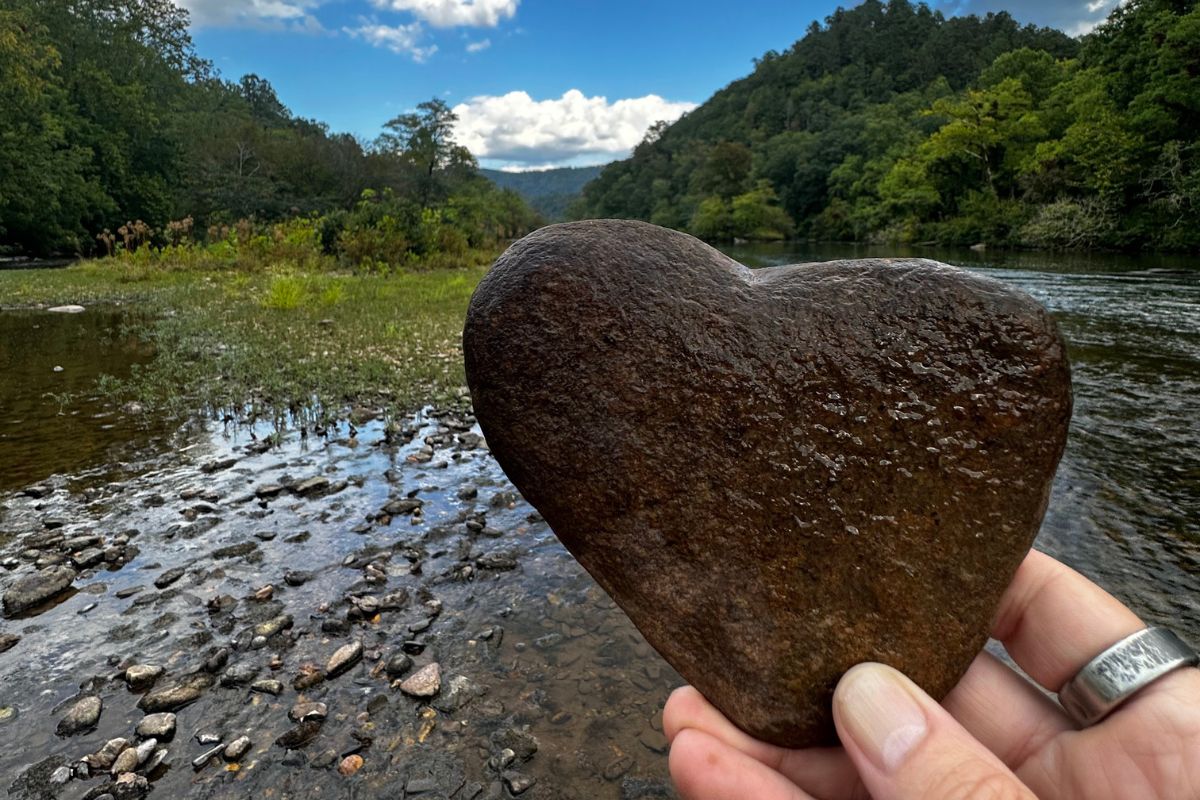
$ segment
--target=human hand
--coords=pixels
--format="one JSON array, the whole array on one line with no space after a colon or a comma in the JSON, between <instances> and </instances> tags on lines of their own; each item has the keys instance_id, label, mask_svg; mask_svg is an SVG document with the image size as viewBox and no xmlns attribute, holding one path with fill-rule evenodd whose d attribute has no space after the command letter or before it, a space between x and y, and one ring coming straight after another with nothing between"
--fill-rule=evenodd
<instances>
[{"instance_id":1,"label":"human hand","mask_svg":"<svg viewBox=\"0 0 1200 800\"><path fill-rule=\"evenodd\" d=\"M1200 798L1200 669L1181 668L1148 685L1101 722L1080 730L1055 702L1004 663L984 651L940 706L901 673L880 664L860 664L844 674L834 694L833 713L843 747L789 750L759 742L737 728L690 686L674 691L664 710L664 729L671 743L670 772L685 800L940 800L1041 798L1045 800L1167 799ZM1040 685L1056 691L1094 657L1114 643L1146 626L1129 609L1090 581L1046 555L1031 550L1002 599L992 632L1019 666Z\"/></svg>"}]
</instances>

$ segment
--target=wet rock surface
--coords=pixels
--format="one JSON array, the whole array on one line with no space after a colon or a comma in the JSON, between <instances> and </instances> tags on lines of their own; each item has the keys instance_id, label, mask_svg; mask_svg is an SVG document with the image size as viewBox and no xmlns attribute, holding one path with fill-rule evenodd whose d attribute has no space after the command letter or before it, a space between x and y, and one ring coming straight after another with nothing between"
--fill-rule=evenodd
<instances>
[{"instance_id":1,"label":"wet rock surface","mask_svg":"<svg viewBox=\"0 0 1200 800\"><path fill-rule=\"evenodd\" d=\"M471 301L464 334L467 373L477 416L500 465L578 559L620 604L659 652L737 724L759 738L792 747L835 742L830 705L831 690L847 668L863 661L884 661L902 670L938 698L950 690L985 643L995 605L1037 534L1067 434L1072 401L1065 347L1049 314L1033 298L987 278L923 259L850 261L750 270L689 236L637 222L593 221L546 227L511 247L482 282ZM475 561L484 570L512 569L517 564L498 551Z\"/></svg>"},{"instance_id":2,"label":"wet rock surface","mask_svg":"<svg viewBox=\"0 0 1200 800\"><path fill-rule=\"evenodd\" d=\"M0 498L0 548L0 591L43 568L22 552L69 567L71 553L118 548L118 556L80 571L67 590L2 623L0 657L0 795L15 786L13 797L246 797L315 798L354 795L362 798L514 796L501 775L506 769L521 797L617 800L625 774L663 782L667 761L637 741L678 680L505 480L480 435L464 392L462 401L401 420L389 434L380 421L361 425L353 442L342 430L265 449L245 433L216 434L186 462L166 458L127 468L138 477L112 484L78 476ZM59 738L57 724L84 695L100 698L103 710L92 729ZM535 754L498 770L489 764L499 750L523 743L491 734L509 729L527 732L541 743ZM319 474L330 483L304 496L286 488L259 496L256 486L290 487ZM424 697L406 694L399 685L423 670ZM606 767L618 756L631 759L622 775L606 777ZM498 552L513 565L504 571L479 568ZM190 519L181 511L210 506ZM46 517L65 522L47 531Z\"/></svg>"}]
</instances>

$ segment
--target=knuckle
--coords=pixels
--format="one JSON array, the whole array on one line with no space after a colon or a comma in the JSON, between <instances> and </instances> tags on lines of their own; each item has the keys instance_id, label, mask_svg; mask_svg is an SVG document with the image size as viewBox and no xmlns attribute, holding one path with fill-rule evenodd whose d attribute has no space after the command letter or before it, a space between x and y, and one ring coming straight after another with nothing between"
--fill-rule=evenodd
<instances>
[{"instance_id":1,"label":"knuckle","mask_svg":"<svg viewBox=\"0 0 1200 800\"><path fill-rule=\"evenodd\" d=\"M989 766L983 769L959 769L947 771L940 777L934 790L928 793L926 797L942 800L1036 800L1035 796L1012 776Z\"/></svg>"}]
</instances>

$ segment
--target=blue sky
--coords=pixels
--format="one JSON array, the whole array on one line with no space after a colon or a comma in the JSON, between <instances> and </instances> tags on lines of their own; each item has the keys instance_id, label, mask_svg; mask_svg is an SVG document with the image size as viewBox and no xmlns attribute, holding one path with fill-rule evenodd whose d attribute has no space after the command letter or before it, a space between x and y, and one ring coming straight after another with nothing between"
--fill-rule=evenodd
<instances>
[{"instance_id":1,"label":"blue sky","mask_svg":"<svg viewBox=\"0 0 1200 800\"><path fill-rule=\"evenodd\" d=\"M436 95L460 113L459 136L486 166L514 169L606 162L624 156L654 120L673 119L752 68L752 59L769 49L785 50L814 19L822 19L839 4L828 1L745 0L739 4L712 0L361 0L175 0L192 12L192 32L198 51L231 80L252 72L269 80L293 113L327 122L334 129L373 139L387 120ZM1052 25L1077 34L1104 17L1113 0L963 0L942 6L949 15L1007 8L1020 21Z\"/></svg>"}]
</instances>

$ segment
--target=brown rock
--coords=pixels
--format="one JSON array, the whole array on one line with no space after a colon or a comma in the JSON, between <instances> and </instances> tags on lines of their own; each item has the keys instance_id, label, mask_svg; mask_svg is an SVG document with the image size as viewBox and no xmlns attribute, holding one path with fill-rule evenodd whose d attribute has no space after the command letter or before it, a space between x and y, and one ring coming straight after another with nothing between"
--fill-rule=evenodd
<instances>
[{"instance_id":1,"label":"brown rock","mask_svg":"<svg viewBox=\"0 0 1200 800\"><path fill-rule=\"evenodd\" d=\"M435 662L421 668L399 684L400 691L415 697L424 698L434 697L440 690L440 665Z\"/></svg>"},{"instance_id":2,"label":"brown rock","mask_svg":"<svg viewBox=\"0 0 1200 800\"><path fill-rule=\"evenodd\" d=\"M1034 300L991 279L926 260L867 260L749 270L689 236L637 222L594 221L546 227L509 248L481 283L470 304L464 334L467 373L477 416L498 463L566 545L674 667L742 728L761 739L791 747L833 742L830 695L839 677L856 662L882 661L899 668L939 699L953 687L985 641L992 612L1038 530L1067 431L1072 399L1065 348L1052 319Z\"/></svg>"}]
</instances>

